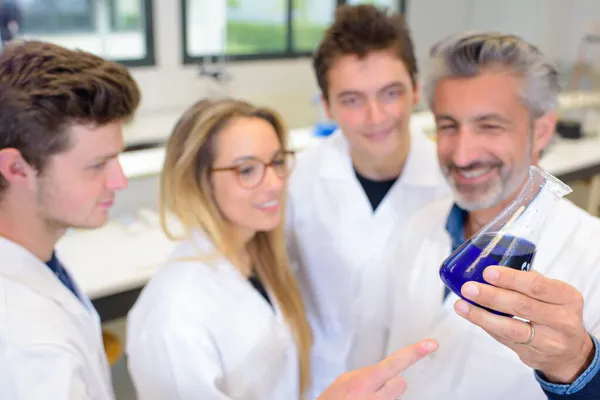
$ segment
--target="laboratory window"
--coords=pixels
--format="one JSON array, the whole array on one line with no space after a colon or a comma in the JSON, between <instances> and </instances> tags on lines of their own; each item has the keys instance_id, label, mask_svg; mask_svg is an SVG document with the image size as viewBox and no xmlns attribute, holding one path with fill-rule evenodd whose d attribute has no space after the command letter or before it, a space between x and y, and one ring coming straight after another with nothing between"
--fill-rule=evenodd
<instances>
[{"instance_id":1,"label":"laboratory window","mask_svg":"<svg viewBox=\"0 0 600 400\"><path fill-rule=\"evenodd\" d=\"M227 60L271 59L310 56L320 41L325 30L332 23L336 7L347 2L342 0L229 0L225 1L181 0L183 28L183 63L195 63L204 61ZM402 10L404 1L389 0L387 1L370 1L370 3ZM362 3L359 1L348 1L348 3Z\"/></svg>"},{"instance_id":2,"label":"laboratory window","mask_svg":"<svg viewBox=\"0 0 600 400\"><path fill-rule=\"evenodd\" d=\"M0 9L2 16L3 41L19 39L31 39L47 41L71 48L78 48L130 66L154 65L154 39L152 23L152 0L3 0Z\"/></svg>"}]
</instances>

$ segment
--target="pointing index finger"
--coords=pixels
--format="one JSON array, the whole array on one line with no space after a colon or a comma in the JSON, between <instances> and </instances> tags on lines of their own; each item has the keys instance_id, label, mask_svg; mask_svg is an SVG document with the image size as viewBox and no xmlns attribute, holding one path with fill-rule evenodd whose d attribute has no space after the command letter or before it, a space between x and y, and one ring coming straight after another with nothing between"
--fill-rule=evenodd
<instances>
[{"instance_id":1,"label":"pointing index finger","mask_svg":"<svg viewBox=\"0 0 600 400\"><path fill-rule=\"evenodd\" d=\"M421 359L437 350L438 346L437 341L430 339L426 339L411 345L392 354L383 360L375 366L375 372L372 383L374 389L380 388L388 381L396 376Z\"/></svg>"}]
</instances>

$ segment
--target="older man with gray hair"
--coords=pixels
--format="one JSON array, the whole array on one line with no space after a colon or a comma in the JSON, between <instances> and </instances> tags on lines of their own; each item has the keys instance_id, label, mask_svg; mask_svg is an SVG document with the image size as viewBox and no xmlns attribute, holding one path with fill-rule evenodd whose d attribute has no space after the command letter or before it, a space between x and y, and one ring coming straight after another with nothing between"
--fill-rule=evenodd
<instances>
[{"instance_id":1,"label":"older man with gray hair","mask_svg":"<svg viewBox=\"0 0 600 400\"><path fill-rule=\"evenodd\" d=\"M523 271L505 266L490 266L484 270L482 282L468 281L453 293L442 284L439 273L441 263L468 239L496 217L515 199L529 176L530 165L537 165L542 151L552 139L555 128L559 88L556 69L537 48L516 36L497 33L468 33L447 38L432 47L428 73L425 77L424 90L437 124L437 153L441 168L453 191L453 195L429 205L414 215L397 247L401 265L396 272L397 279L390 279L392 325L389 334L389 350L399 348L422 336L436 337L440 345L438 353L404 373L408 388L404 400L450 399L564 399L583 400L600 398L600 221L565 199L560 200L549 216L537 247L532 271Z\"/></svg>"}]
</instances>

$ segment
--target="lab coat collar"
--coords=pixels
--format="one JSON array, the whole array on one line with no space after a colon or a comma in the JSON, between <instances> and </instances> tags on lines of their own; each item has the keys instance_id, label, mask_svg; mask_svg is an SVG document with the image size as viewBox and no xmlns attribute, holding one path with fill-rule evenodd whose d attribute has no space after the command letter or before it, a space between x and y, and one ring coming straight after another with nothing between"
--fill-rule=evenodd
<instances>
[{"instance_id":1,"label":"lab coat collar","mask_svg":"<svg viewBox=\"0 0 600 400\"><path fill-rule=\"evenodd\" d=\"M318 158L320 161L318 171L319 176L326 179L334 179L349 180L356 179L353 168L350 156L348 143L340 129L337 129L313 150L320 153Z\"/></svg>"},{"instance_id":2,"label":"lab coat collar","mask_svg":"<svg viewBox=\"0 0 600 400\"><path fill-rule=\"evenodd\" d=\"M179 259L182 260L192 258L200 259L230 277L244 283L251 291L256 293L256 295L261 296L248 279L227 259L219 252L212 241L205 232L198 230L193 230L188 238L182 242L172 254L171 258L175 260ZM265 307L271 308L279 320L283 321L283 315L275 295L269 287L265 287L268 296L271 304L265 304Z\"/></svg>"},{"instance_id":3,"label":"lab coat collar","mask_svg":"<svg viewBox=\"0 0 600 400\"><path fill-rule=\"evenodd\" d=\"M411 131L410 149L400 179L403 185L423 187L439 187L444 184L444 179L441 173L435 150L435 143L431 140L421 131ZM322 162L319 171L319 177L332 179L357 180L352 164L348 143L342 132L338 129L319 146L316 151L324 151L326 156L322 158Z\"/></svg>"},{"instance_id":4,"label":"lab coat collar","mask_svg":"<svg viewBox=\"0 0 600 400\"><path fill-rule=\"evenodd\" d=\"M413 130L411 133L411 139L410 148L400 180L404 185L420 187L439 187L444 185L445 181L440 169L436 151L436 145L434 141L428 138L424 132L420 130Z\"/></svg>"},{"instance_id":5,"label":"lab coat collar","mask_svg":"<svg viewBox=\"0 0 600 400\"><path fill-rule=\"evenodd\" d=\"M75 296L69 289L64 286L45 263L40 260L29 251L20 245L0 236L0 253L1 257L0 268L0 274L5 276L12 281L17 282L33 290L46 297L53 299L69 310L91 311L93 308L86 295L82 293L75 282L75 289L82 301Z\"/></svg>"}]
</instances>

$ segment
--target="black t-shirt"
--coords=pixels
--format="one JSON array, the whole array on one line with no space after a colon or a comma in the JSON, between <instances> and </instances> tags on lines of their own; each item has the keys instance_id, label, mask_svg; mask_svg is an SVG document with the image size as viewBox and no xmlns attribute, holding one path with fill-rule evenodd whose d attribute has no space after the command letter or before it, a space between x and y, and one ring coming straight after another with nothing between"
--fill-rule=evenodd
<instances>
[{"instance_id":1,"label":"black t-shirt","mask_svg":"<svg viewBox=\"0 0 600 400\"><path fill-rule=\"evenodd\" d=\"M248 280L253 286L265 299L270 305L272 303L271 302L264 286L262 282L257 274L253 272L248 278Z\"/></svg>"},{"instance_id":2,"label":"black t-shirt","mask_svg":"<svg viewBox=\"0 0 600 400\"><path fill-rule=\"evenodd\" d=\"M355 169L355 174L359 181L372 206L374 212L375 211L388 192L395 182L396 182L397 178L392 179L388 180L378 181L367 178L361 175Z\"/></svg>"}]
</instances>

